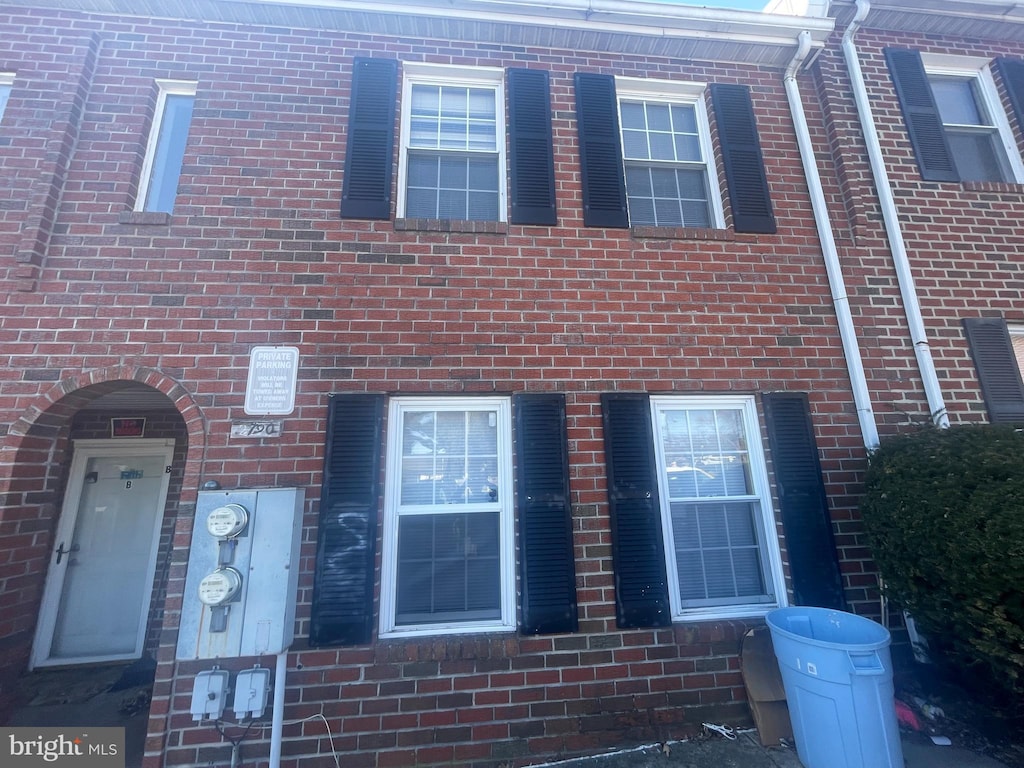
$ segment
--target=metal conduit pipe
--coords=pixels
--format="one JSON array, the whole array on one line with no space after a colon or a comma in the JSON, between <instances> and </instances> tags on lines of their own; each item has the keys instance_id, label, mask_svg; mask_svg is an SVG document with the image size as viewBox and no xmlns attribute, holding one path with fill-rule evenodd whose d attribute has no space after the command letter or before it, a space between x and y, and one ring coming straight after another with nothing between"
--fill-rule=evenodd
<instances>
[{"instance_id":1,"label":"metal conduit pipe","mask_svg":"<svg viewBox=\"0 0 1024 768\"><path fill-rule=\"evenodd\" d=\"M947 428L950 422L927 338L920 305L891 187L881 150L865 83L853 37L867 16L870 9L870 0L856 0L857 13L842 38L842 46L865 142L876 190L878 197L912 341L932 421L938 427Z\"/></svg>"},{"instance_id":2,"label":"metal conduit pipe","mask_svg":"<svg viewBox=\"0 0 1024 768\"><path fill-rule=\"evenodd\" d=\"M798 50L785 72L784 83L795 130L835 310L861 432L866 449L872 450L878 447L879 437L846 288L827 204L823 191L803 108L796 74L810 51L811 35L805 31L798 36Z\"/></svg>"}]
</instances>

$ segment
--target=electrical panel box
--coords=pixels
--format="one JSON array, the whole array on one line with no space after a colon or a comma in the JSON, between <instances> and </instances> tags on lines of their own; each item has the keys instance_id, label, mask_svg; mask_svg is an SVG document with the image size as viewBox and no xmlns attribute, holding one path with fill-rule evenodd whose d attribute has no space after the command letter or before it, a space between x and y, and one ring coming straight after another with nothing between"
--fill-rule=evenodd
<instances>
[{"instance_id":1,"label":"electrical panel box","mask_svg":"<svg viewBox=\"0 0 1024 768\"><path fill-rule=\"evenodd\" d=\"M293 641L304 496L302 488L199 492L182 604L176 659L185 660L275 655L287 649Z\"/></svg>"}]
</instances>

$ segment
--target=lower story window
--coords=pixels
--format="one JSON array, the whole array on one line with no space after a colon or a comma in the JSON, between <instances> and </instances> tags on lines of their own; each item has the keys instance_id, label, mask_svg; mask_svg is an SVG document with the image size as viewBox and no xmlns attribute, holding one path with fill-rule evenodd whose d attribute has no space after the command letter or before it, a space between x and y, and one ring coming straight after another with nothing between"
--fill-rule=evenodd
<instances>
[{"instance_id":1,"label":"lower story window","mask_svg":"<svg viewBox=\"0 0 1024 768\"><path fill-rule=\"evenodd\" d=\"M767 477L753 398L741 397L712 398L668 396L651 398L659 476L659 489L673 615L677 618L703 614L721 616L761 613L776 605L783 584Z\"/></svg>"},{"instance_id":2,"label":"lower story window","mask_svg":"<svg viewBox=\"0 0 1024 768\"><path fill-rule=\"evenodd\" d=\"M432 633L514 628L514 568L510 406L507 399L397 398L389 403L381 625L381 634Z\"/></svg>"}]
</instances>

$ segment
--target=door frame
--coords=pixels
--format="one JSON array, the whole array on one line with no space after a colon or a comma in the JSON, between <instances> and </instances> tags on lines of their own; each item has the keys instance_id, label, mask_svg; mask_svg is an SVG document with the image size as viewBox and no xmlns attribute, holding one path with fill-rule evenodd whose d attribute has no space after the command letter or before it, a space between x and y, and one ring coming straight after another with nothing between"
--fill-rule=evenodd
<instances>
[{"instance_id":1,"label":"door frame","mask_svg":"<svg viewBox=\"0 0 1024 768\"><path fill-rule=\"evenodd\" d=\"M173 465L175 442L174 438L158 439L133 439L90 439L72 440L73 454L56 529L49 548L46 575L29 665L29 669L47 666L66 666L102 662L139 659L142 655L151 606L156 566L171 473L167 471L163 472L158 498L158 510L153 532L145 581L149 586L143 597L141 619L135 648L132 653L54 659L49 656L57 621L66 569L60 570L60 579L54 569L53 556L60 542L70 541L77 519L88 461L93 458L128 456L163 456L166 468Z\"/></svg>"}]
</instances>

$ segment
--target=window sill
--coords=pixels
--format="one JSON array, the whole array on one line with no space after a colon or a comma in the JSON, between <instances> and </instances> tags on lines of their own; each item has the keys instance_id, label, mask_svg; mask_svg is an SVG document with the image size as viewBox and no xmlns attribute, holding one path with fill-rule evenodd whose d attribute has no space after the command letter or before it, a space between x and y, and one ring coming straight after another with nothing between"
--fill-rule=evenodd
<instances>
[{"instance_id":1,"label":"window sill","mask_svg":"<svg viewBox=\"0 0 1024 768\"><path fill-rule=\"evenodd\" d=\"M171 222L171 214L166 212L156 212L136 211L124 211L119 214L119 223L123 224L144 225L169 225Z\"/></svg>"},{"instance_id":2,"label":"window sill","mask_svg":"<svg viewBox=\"0 0 1024 768\"><path fill-rule=\"evenodd\" d=\"M737 239L734 231L730 229L723 229L688 227L638 226L630 227L631 236L635 239L652 239L733 241Z\"/></svg>"},{"instance_id":3,"label":"window sill","mask_svg":"<svg viewBox=\"0 0 1024 768\"><path fill-rule=\"evenodd\" d=\"M508 227L506 222L492 221L476 221L416 218L400 218L395 220L394 227L396 231L418 231L472 233L503 235L507 233Z\"/></svg>"},{"instance_id":4,"label":"window sill","mask_svg":"<svg viewBox=\"0 0 1024 768\"><path fill-rule=\"evenodd\" d=\"M963 189L968 191L1024 194L1024 184L1007 182L977 181L965 181L961 182Z\"/></svg>"}]
</instances>

